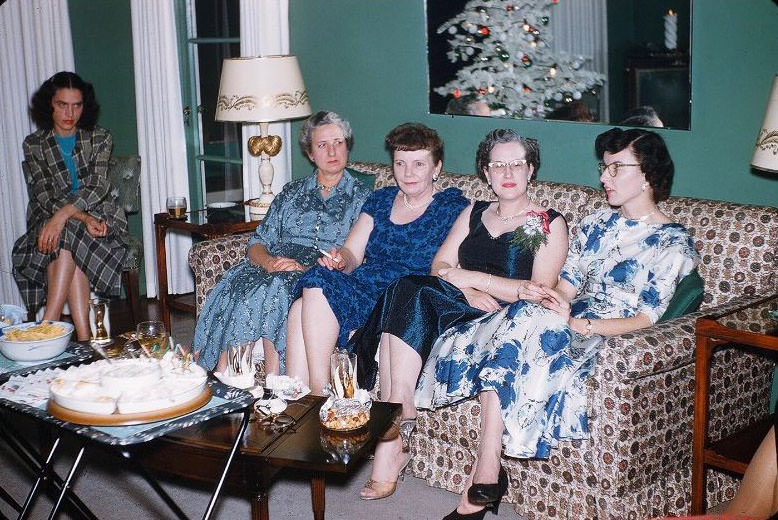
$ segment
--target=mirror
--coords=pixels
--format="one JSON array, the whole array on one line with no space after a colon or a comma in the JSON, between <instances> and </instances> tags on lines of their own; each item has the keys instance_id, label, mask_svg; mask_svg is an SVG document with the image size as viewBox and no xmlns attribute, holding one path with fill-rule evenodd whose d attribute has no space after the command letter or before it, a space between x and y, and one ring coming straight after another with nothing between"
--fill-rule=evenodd
<instances>
[{"instance_id":1,"label":"mirror","mask_svg":"<svg viewBox=\"0 0 778 520\"><path fill-rule=\"evenodd\" d=\"M528 119L566 120L637 126L660 126L651 109L665 127L690 130L691 108L690 42L692 0L426 0L430 113Z\"/></svg>"}]
</instances>

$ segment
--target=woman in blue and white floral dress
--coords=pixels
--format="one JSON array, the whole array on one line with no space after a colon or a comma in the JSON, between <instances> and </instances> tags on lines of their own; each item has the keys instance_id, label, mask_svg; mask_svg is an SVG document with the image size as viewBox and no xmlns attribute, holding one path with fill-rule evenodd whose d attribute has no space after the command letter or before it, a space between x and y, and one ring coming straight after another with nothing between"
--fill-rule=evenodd
<instances>
[{"instance_id":1,"label":"woman in blue and white floral dress","mask_svg":"<svg viewBox=\"0 0 778 520\"><path fill-rule=\"evenodd\" d=\"M481 435L477 462L457 509L445 518L482 518L486 510L495 509L507 487L507 477L499 462L501 452L513 457L547 458L560 439L580 439L588 435L585 383L604 336L617 335L652 325L663 314L679 281L697 266L699 258L688 232L659 211L656 202L668 198L674 167L661 136L642 129L613 129L598 136L595 146L600 162L601 178L609 204L615 208L599 211L582 219L558 283L552 288L530 282L519 287L519 300L506 308L449 330L437 341L422 372L416 394L418 408L438 408L478 395L481 405Z\"/></svg>"}]
</instances>

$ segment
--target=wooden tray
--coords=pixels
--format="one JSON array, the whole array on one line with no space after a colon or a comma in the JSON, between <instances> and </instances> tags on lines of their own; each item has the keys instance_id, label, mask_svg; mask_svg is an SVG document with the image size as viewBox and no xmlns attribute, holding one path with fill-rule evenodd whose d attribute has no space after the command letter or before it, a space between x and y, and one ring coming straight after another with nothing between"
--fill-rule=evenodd
<instances>
[{"instance_id":1,"label":"wooden tray","mask_svg":"<svg viewBox=\"0 0 778 520\"><path fill-rule=\"evenodd\" d=\"M116 413L109 415L92 414L73 410L60 406L51 398L48 402L48 413L57 418L76 424L95 426L126 426L153 422L170 419L195 411L209 402L212 395L210 387L206 386L205 390L200 396L172 407L154 411L130 414L120 414Z\"/></svg>"}]
</instances>

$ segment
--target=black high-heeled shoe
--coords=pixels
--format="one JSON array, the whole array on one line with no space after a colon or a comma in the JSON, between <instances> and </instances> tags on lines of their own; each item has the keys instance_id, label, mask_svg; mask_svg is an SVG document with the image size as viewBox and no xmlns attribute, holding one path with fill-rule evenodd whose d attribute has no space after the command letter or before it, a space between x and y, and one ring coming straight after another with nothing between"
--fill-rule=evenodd
<instances>
[{"instance_id":1,"label":"black high-heeled shoe","mask_svg":"<svg viewBox=\"0 0 778 520\"><path fill-rule=\"evenodd\" d=\"M459 513L456 509L442 519L445 520L483 520L484 517L487 511L487 507L483 509L469 514L465 514Z\"/></svg>"},{"instance_id":2,"label":"black high-heeled shoe","mask_svg":"<svg viewBox=\"0 0 778 520\"><path fill-rule=\"evenodd\" d=\"M508 486L508 478L507 473L501 465L498 475L498 482L494 484L472 484L468 491L468 501L473 504L484 505L486 509L491 510L496 514L502 497L506 494Z\"/></svg>"}]
</instances>

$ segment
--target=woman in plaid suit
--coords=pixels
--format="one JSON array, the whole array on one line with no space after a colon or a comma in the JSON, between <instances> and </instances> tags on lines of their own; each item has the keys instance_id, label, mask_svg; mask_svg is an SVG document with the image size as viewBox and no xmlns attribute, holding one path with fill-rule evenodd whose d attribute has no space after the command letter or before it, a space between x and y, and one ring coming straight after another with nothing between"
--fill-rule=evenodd
<instances>
[{"instance_id":1,"label":"woman in plaid suit","mask_svg":"<svg viewBox=\"0 0 778 520\"><path fill-rule=\"evenodd\" d=\"M78 340L89 339L88 308L90 289L102 297L119 295L121 267L126 248L119 237L128 230L124 211L113 203L107 169L112 147L112 137L108 131L96 125L99 109L92 86L72 72L59 72L44 82L32 97L30 112L39 130L26 137L23 143L24 158L23 167L28 191L27 232L16 241L12 256L14 276L28 311L32 314L45 303L44 319L59 320L65 301L69 304Z\"/></svg>"}]
</instances>

